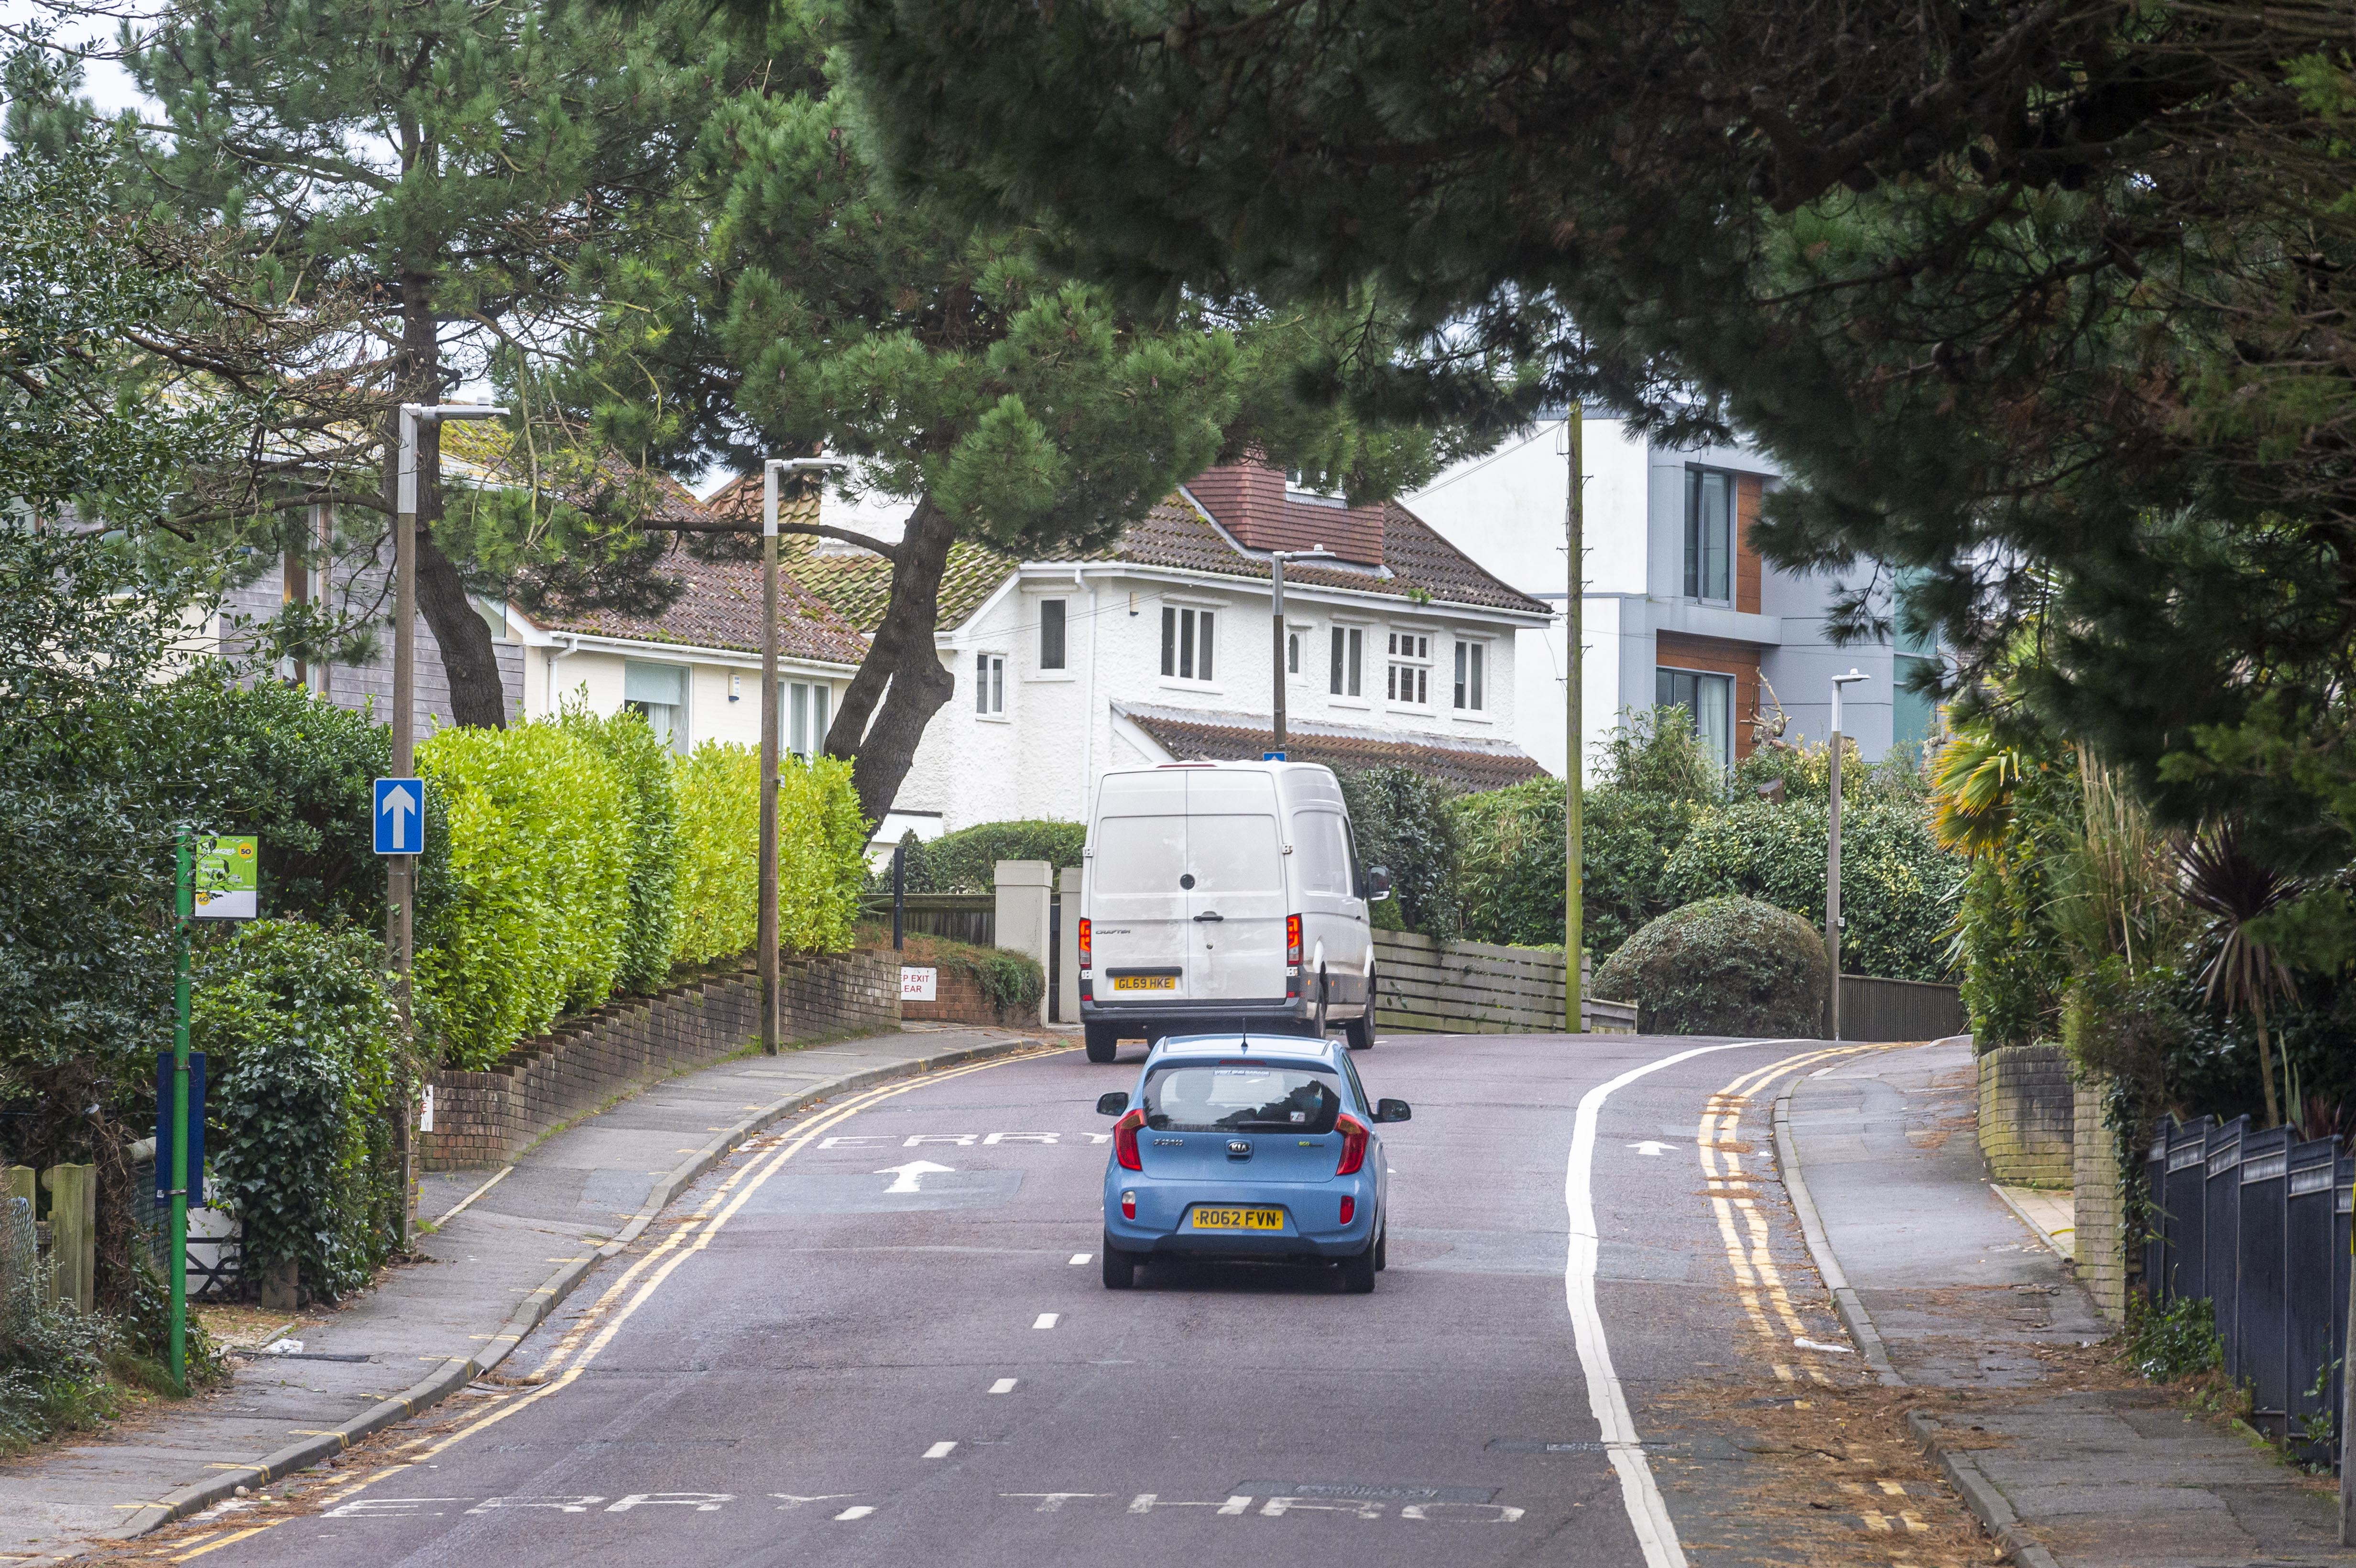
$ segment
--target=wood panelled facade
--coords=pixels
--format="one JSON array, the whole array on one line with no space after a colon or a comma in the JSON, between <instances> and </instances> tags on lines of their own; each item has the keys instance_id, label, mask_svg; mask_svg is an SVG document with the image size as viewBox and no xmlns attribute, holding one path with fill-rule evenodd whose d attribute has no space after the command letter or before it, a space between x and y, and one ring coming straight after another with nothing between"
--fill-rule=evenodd
<instances>
[{"instance_id":1,"label":"wood panelled facade","mask_svg":"<svg viewBox=\"0 0 2356 1568\"><path fill-rule=\"evenodd\" d=\"M1659 668L1698 671L1732 677L1732 747L1737 760L1749 756L1752 749L1753 728L1760 710L1761 676L1760 647L1749 643L1664 631L1656 635L1655 663ZM1746 551L1754 603L1759 578L1756 553Z\"/></svg>"},{"instance_id":2,"label":"wood panelled facade","mask_svg":"<svg viewBox=\"0 0 2356 1568\"><path fill-rule=\"evenodd\" d=\"M1735 608L1740 613L1760 613L1762 602L1762 558L1751 537L1751 528L1758 518L1763 494L1763 481L1761 475L1745 474L1736 477L1734 536L1735 554L1734 570Z\"/></svg>"}]
</instances>

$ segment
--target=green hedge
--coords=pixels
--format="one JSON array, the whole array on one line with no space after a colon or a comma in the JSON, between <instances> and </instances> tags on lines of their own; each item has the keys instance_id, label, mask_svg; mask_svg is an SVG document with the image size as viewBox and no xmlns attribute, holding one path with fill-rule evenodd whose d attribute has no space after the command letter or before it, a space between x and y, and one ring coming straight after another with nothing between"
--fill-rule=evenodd
<instances>
[{"instance_id":1,"label":"green hedge","mask_svg":"<svg viewBox=\"0 0 2356 1568\"><path fill-rule=\"evenodd\" d=\"M384 991L380 940L371 930L329 931L294 921L261 919L199 954L192 993L191 1042L209 1055L209 1157L227 1204L242 1221L241 1258L245 1278L257 1280L291 1259L311 1297L333 1299L364 1285L397 1243L402 1198L388 1116L407 1073L397 1051L399 1019Z\"/></svg>"},{"instance_id":2,"label":"green hedge","mask_svg":"<svg viewBox=\"0 0 2356 1568\"><path fill-rule=\"evenodd\" d=\"M1058 869L1080 865L1087 828L1085 824L1046 819L1020 819L974 825L927 842L918 840L913 832L905 835L906 889L912 892L991 892L995 885L994 865L1000 859L1043 860ZM887 859L874 870L871 885L879 891L890 891L891 865Z\"/></svg>"},{"instance_id":3,"label":"green hedge","mask_svg":"<svg viewBox=\"0 0 2356 1568\"><path fill-rule=\"evenodd\" d=\"M500 730L467 728L440 731L418 749L418 772L441 788L448 800L451 900L417 943L414 980L444 1037L444 1060L450 1065L480 1070L495 1063L519 1040L544 1031L560 1015L603 1003L621 972L628 924L631 863L628 805L622 782L596 747L556 723L529 723Z\"/></svg>"},{"instance_id":4,"label":"green hedge","mask_svg":"<svg viewBox=\"0 0 2356 1568\"><path fill-rule=\"evenodd\" d=\"M679 921L672 953L676 963L695 965L747 950L757 935L758 754L744 746L708 741L675 763L672 775L680 818ZM866 869L864 857L869 829L851 787L850 763L821 756L808 762L788 758L781 767L779 789L779 925L781 945L800 952L840 952L851 944Z\"/></svg>"},{"instance_id":5,"label":"green hedge","mask_svg":"<svg viewBox=\"0 0 2356 1568\"><path fill-rule=\"evenodd\" d=\"M679 808L671 774L674 759L640 714L626 709L600 718L576 704L567 704L559 726L588 744L604 758L624 790L628 819L628 906L618 984L622 990L645 994L659 990L671 970L678 922L680 854Z\"/></svg>"},{"instance_id":6,"label":"green hedge","mask_svg":"<svg viewBox=\"0 0 2356 1568\"><path fill-rule=\"evenodd\" d=\"M1340 771L1336 776L1348 808L1358 857L1362 867L1385 867L1392 876L1393 898L1371 905L1372 923L1376 928L1408 929L1442 940L1454 936L1459 923L1458 827L1449 808L1457 790L1401 766Z\"/></svg>"},{"instance_id":7,"label":"green hedge","mask_svg":"<svg viewBox=\"0 0 2356 1568\"><path fill-rule=\"evenodd\" d=\"M1719 897L1687 905L1645 924L1595 972L1593 987L1596 995L1636 1001L1640 1032L1814 1038L1822 1031L1828 971L1822 940L1807 922L1785 910L1742 897Z\"/></svg>"}]
</instances>

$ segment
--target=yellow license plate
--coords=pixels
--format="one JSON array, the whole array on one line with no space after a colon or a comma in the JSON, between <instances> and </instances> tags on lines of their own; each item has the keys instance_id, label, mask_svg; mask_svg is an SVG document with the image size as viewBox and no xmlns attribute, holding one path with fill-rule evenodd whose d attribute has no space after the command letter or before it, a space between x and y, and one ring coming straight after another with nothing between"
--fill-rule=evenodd
<instances>
[{"instance_id":1,"label":"yellow license plate","mask_svg":"<svg viewBox=\"0 0 2356 1568\"><path fill-rule=\"evenodd\" d=\"M1177 977L1173 976L1132 975L1113 976L1112 988L1116 991L1173 991L1177 989Z\"/></svg>"},{"instance_id":2,"label":"yellow license plate","mask_svg":"<svg viewBox=\"0 0 2356 1568\"><path fill-rule=\"evenodd\" d=\"M1284 1228L1284 1212L1279 1209L1225 1208L1197 1207L1192 1211L1192 1228L1200 1231L1280 1231Z\"/></svg>"}]
</instances>

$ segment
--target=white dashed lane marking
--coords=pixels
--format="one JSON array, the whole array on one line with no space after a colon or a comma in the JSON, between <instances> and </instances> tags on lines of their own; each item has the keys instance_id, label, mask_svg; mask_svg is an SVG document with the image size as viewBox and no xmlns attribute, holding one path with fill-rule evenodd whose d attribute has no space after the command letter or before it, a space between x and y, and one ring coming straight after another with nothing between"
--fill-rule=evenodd
<instances>
[{"instance_id":1,"label":"white dashed lane marking","mask_svg":"<svg viewBox=\"0 0 2356 1568\"><path fill-rule=\"evenodd\" d=\"M1010 1377L997 1379L987 1392L992 1394L1003 1394L1012 1392L1017 1385L1018 1379Z\"/></svg>"},{"instance_id":2,"label":"white dashed lane marking","mask_svg":"<svg viewBox=\"0 0 2356 1568\"><path fill-rule=\"evenodd\" d=\"M1036 1329L1050 1329L1056 1326L1060 1314L1046 1312L1038 1315L1033 1326Z\"/></svg>"},{"instance_id":3,"label":"white dashed lane marking","mask_svg":"<svg viewBox=\"0 0 2356 1568\"><path fill-rule=\"evenodd\" d=\"M958 1447L958 1442L953 1440L942 1440L935 1443L928 1447L922 1457L928 1459L945 1458Z\"/></svg>"}]
</instances>

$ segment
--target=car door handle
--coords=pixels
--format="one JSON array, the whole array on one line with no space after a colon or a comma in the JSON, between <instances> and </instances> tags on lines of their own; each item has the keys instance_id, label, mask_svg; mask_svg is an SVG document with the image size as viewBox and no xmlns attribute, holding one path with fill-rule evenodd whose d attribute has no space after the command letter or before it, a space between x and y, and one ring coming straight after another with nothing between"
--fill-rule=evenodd
<instances>
[{"instance_id":1,"label":"car door handle","mask_svg":"<svg viewBox=\"0 0 2356 1568\"><path fill-rule=\"evenodd\" d=\"M1219 912L1207 911L1192 917L1197 922L1223 922L1224 917Z\"/></svg>"}]
</instances>

